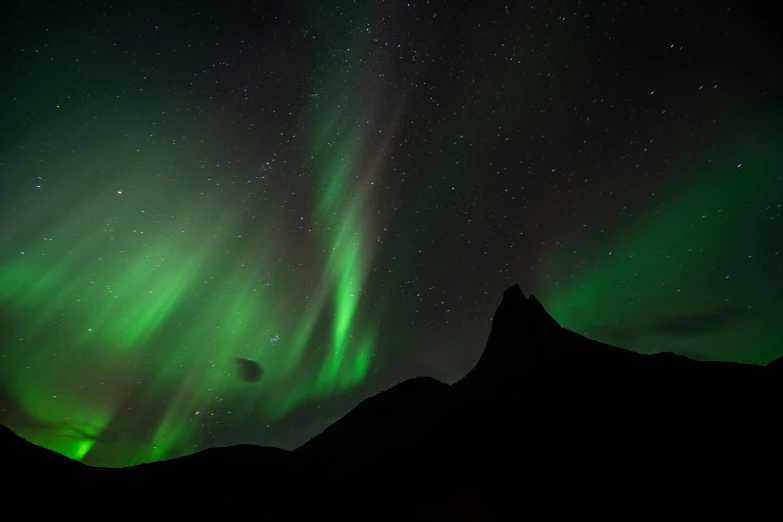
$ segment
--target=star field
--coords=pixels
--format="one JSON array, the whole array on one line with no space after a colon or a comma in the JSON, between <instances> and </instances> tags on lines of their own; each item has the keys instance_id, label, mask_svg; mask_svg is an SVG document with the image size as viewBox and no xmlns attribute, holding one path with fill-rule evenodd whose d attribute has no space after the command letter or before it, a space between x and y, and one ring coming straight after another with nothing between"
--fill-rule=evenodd
<instances>
[{"instance_id":1,"label":"star field","mask_svg":"<svg viewBox=\"0 0 783 522\"><path fill-rule=\"evenodd\" d=\"M30 440L93 465L122 466L170 458L213 446L244 443L296 448L371 394L419 374L454 383L472 368L481 352L503 290L516 283L537 297L563 326L593 338L644 353L672 351L700 359L765 364L783 354L783 221L782 84L775 35L761 6L567 1L546 2L308 2L82 3L54 7L27 1L3 6L2 112L5 116L0 150L0 421Z\"/></svg>"}]
</instances>

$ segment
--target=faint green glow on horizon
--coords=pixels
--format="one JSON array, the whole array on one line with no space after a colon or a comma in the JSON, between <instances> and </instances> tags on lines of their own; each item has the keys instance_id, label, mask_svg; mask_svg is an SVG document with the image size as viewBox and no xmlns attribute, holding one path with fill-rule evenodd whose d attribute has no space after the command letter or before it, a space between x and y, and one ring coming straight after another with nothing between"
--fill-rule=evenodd
<instances>
[{"instance_id":1,"label":"faint green glow on horizon","mask_svg":"<svg viewBox=\"0 0 783 522\"><path fill-rule=\"evenodd\" d=\"M589 257L580 253L571 258L561 252L544 260L543 266L555 268L560 276L542 281L545 306L562 326L577 332L591 334L599 340L644 352L685 350L687 354L733 357L740 353L744 361L763 364L779 355L779 347L783 345L783 335L775 318L783 311L773 307L754 311L754 317L745 317L749 296L774 302L774 289L765 278L769 272L762 268L773 262L777 247L768 241L769 233L763 228L775 226L773 209L779 208L781 188L779 142L755 142L737 139L727 147L743 160L739 163L708 163L688 186L668 197L661 195L651 201L649 208L641 212L641 216L618 227L615 237L605 242L606 247ZM655 333L654 324L672 318L684 318L709 310L736 309L737 319L694 337L667 339L665 333ZM727 251L759 268L740 274L733 271L737 260L726 256ZM611 328L618 328L621 333L641 327L644 335L613 335ZM574 265L571 259L593 259L581 265ZM716 299L720 296L731 295L730 299Z\"/></svg>"}]
</instances>

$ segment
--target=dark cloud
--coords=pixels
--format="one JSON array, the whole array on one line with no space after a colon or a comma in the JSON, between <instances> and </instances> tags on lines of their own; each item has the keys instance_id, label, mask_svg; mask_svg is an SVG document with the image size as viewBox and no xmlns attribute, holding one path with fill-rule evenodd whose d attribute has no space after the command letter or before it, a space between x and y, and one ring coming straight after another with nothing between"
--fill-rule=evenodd
<instances>
[{"instance_id":1,"label":"dark cloud","mask_svg":"<svg viewBox=\"0 0 783 522\"><path fill-rule=\"evenodd\" d=\"M661 319L649 325L634 327L598 326L588 329L587 334L592 337L619 344L629 343L640 337L661 336L680 338L694 337L707 334L725 327L736 321L743 314L740 310L726 308L699 314L694 314L682 317Z\"/></svg>"},{"instance_id":2,"label":"dark cloud","mask_svg":"<svg viewBox=\"0 0 783 522\"><path fill-rule=\"evenodd\" d=\"M237 364L238 374L239 379L246 382L259 382L263 375L263 369L261 365L252 360L240 358L234 358L234 360Z\"/></svg>"},{"instance_id":3,"label":"dark cloud","mask_svg":"<svg viewBox=\"0 0 783 522\"><path fill-rule=\"evenodd\" d=\"M715 311L676 318L665 319L656 323L648 328L649 333L654 333L676 337L687 337L705 334L724 327L735 321L742 313L736 309L721 309Z\"/></svg>"}]
</instances>

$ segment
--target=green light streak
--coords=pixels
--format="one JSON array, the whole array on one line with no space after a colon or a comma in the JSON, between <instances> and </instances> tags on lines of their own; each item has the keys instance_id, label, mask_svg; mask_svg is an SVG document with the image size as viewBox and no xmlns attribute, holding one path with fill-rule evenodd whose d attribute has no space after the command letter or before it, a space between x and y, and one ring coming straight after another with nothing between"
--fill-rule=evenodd
<instances>
[{"instance_id":1,"label":"green light streak","mask_svg":"<svg viewBox=\"0 0 783 522\"><path fill-rule=\"evenodd\" d=\"M132 116L116 118L124 134L95 136L103 151L92 155L95 165L112 166L112 179L131 180L121 187L105 182L102 171L75 159L61 164L54 182L18 199L33 202L0 227L0 308L11 320L11 329L2 333L6 355L0 366L0 381L18 406L19 418L1 418L31 441L90 464L121 466L158 460L188 453L207 442L216 422L278 421L306 402L324 400L361 384L370 370L378 327L362 302L373 256L372 185L384 163L384 152L367 140L360 122L365 119L366 101L353 97L354 87L367 79L348 68L319 64L323 89L303 110L309 129L304 168L313 174L313 233L304 250L289 239L286 217L273 208L248 209L246 189L218 188L195 168L183 167L177 179L170 165L192 164L192 158L140 159L127 151L128 133L140 125ZM256 362L264 373L259 383L239 380L235 358ZM27 176L23 163L8 168L10 178ZM348 36L345 47L361 54L361 43ZM315 274L316 283L303 285L301 274Z\"/></svg>"}]
</instances>

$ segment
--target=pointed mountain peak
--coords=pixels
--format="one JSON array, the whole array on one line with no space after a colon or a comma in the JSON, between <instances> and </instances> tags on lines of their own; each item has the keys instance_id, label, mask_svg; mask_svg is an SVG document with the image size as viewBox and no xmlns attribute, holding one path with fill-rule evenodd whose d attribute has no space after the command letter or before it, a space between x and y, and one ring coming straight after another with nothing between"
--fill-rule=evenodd
<instances>
[{"instance_id":1,"label":"pointed mountain peak","mask_svg":"<svg viewBox=\"0 0 783 522\"><path fill-rule=\"evenodd\" d=\"M504 291L503 298L503 302L510 301L522 301L526 300L526 298L519 285L520 284L516 284Z\"/></svg>"},{"instance_id":2,"label":"pointed mountain peak","mask_svg":"<svg viewBox=\"0 0 783 522\"><path fill-rule=\"evenodd\" d=\"M516 284L504 291L503 300L497 309L493 319L492 332L503 332L503 335L533 335L560 328L559 324L551 317L537 298L532 295L527 299L517 283Z\"/></svg>"},{"instance_id":3,"label":"pointed mountain peak","mask_svg":"<svg viewBox=\"0 0 783 522\"><path fill-rule=\"evenodd\" d=\"M532 355L530 342L537 343L542 336L557 336L562 330L559 324L545 309L535 296L526 297L518 284L509 288L504 292L502 301L495 312L487 345L474 370L469 373L471 377L487 371L506 371L519 367L523 360L527 360Z\"/></svg>"}]
</instances>

